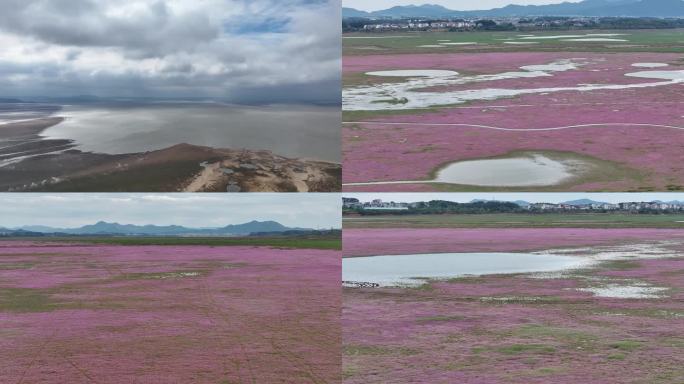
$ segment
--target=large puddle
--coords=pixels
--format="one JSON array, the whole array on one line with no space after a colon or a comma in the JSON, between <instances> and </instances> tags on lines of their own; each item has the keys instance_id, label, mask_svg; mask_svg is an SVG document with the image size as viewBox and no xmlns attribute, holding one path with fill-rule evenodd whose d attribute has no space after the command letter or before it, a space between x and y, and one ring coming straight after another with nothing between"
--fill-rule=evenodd
<instances>
[{"instance_id":1,"label":"large puddle","mask_svg":"<svg viewBox=\"0 0 684 384\"><path fill-rule=\"evenodd\" d=\"M198 103L194 104L134 104L106 105L102 104L66 106L58 115L68 117L65 121L44 131L41 135L49 139L66 139L76 141L80 150L111 154L133 153L163 149L181 143L222 148L261 150L269 150L279 155L290 157L309 158L337 162L341 161L339 129L340 114L339 108L307 106L274 106L256 107Z\"/></svg>"},{"instance_id":2,"label":"large puddle","mask_svg":"<svg viewBox=\"0 0 684 384\"><path fill-rule=\"evenodd\" d=\"M574 158L568 158L561 160L555 160L540 154L532 154L506 158L471 160L455 162L437 171L435 179L431 180L413 180L355 183L344 183L345 186L380 185L397 184L412 184L437 183L478 186L501 187L553 186L561 184L588 172L592 166L591 163Z\"/></svg>"},{"instance_id":3,"label":"large puddle","mask_svg":"<svg viewBox=\"0 0 684 384\"><path fill-rule=\"evenodd\" d=\"M444 183L483 186L508 186L513 187L558 185L574 176L571 171L572 167L567 163L553 160L543 156L538 155L533 157L524 157L500 159L493 159L466 161L456 163L449 165L438 172L435 182Z\"/></svg>"},{"instance_id":4,"label":"large puddle","mask_svg":"<svg viewBox=\"0 0 684 384\"><path fill-rule=\"evenodd\" d=\"M656 87L684 83L684 71L679 70L665 71L643 71L625 74L624 76L654 80L650 82L641 82L630 84L579 84L575 86L536 88L519 88L515 89L499 88L469 89L439 92L430 89L504 80L549 77L553 77L555 73L577 70L582 67L591 64L590 60L579 58L552 62L547 64L522 66L519 70L488 75L462 75L455 71L441 70L420 70L368 72L369 76L393 76L406 77L406 81L397 83L387 83L343 88L343 109L350 111L397 110L418 109L461 104L474 101L493 100L530 94L541 94L572 91L585 92L604 90L617 90Z\"/></svg>"},{"instance_id":5,"label":"large puddle","mask_svg":"<svg viewBox=\"0 0 684 384\"><path fill-rule=\"evenodd\" d=\"M369 283L381 286L411 286L422 285L424 279L445 279L473 275L505 274L560 271L584 267L588 262L578 257L543 254L521 253L448 253L444 254L426 254L383 256L348 258L343 259L343 281L350 283Z\"/></svg>"}]
</instances>

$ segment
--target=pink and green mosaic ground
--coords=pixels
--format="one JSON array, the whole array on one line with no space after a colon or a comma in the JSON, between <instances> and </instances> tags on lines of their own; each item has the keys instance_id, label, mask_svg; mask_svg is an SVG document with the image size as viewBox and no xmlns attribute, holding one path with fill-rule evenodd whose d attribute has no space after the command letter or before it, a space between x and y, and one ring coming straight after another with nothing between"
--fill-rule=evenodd
<instances>
[{"instance_id":1,"label":"pink and green mosaic ground","mask_svg":"<svg viewBox=\"0 0 684 384\"><path fill-rule=\"evenodd\" d=\"M345 231L346 256L392 254L406 246L406 252L498 252L591 246L595 248L630 247L634 244L664 243L671 254L669 258L610 261L593 268L559 276L503 275L458 278L447 281L430 283L419 288L345 288L343 298L344 383L460 383L469 384L526 383L633 383L684 383L684 234L672 230L644 229L583 231L550 228L540 229L472 230L458 229L393 230L394 236L388 231L374 229ZM659 298L635 299L596 296L581 290L600 281L634 282L667 288Z\"/></svg>"},{"instance_id":2,"label":"pink and green mosaic ground","mask_svg":"<svg viewBox=\"0 0 684 384\"><path fill-rule=\"evenodd\" d=\"M406 111L346 112L343 132L344 184L432 179L435 171L447 164L458 161L508 156L522 151L561 156L570 155L595 165L595 172L555 186L522 188L526 190L606 191L681 190L684 186L684 145L682 103L682 82L656 87L539 93L488 101L474 101L467 104ZM631 65L643 62L660 62L668 64L667 71L681 71L684 67L682 54L652 53L513 52L501 53L424 54L348 56L343 59L346 79L356 78L369 71L412 69L454 70L466 74L501 74L528 65L542 65L564 59L582 59L587 63L578 69L531 78L506 79L433 88L425 91L438 92L477 90L484 88L517 89L571 87L583 84L637 84L653 80L628 77L624 74L642 70ZM512 187L494 188L472 187L461 185L413 183L408 184L346 185L346 191L407 191L516 189ZM368 77L364 81L387 81Z\"/></svg>"},{"instance_id":3,"label":"pink and green mosaic ground","mask_svg":"<svg viewBox=\"0 0 684 384\"><path fill-rule=\"evenodd\" d=\"M167 246L119 246L60 244L9 241L0 243L0 339L2 383L333 383L340 382L340 270L339 251L253 247Z\"/></svg>"}]
</instances>

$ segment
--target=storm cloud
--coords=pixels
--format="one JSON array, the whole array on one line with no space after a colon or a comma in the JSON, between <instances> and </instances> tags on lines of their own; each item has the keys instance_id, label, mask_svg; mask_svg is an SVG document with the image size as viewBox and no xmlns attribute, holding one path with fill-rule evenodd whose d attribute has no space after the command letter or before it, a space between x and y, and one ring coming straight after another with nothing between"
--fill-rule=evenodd
<instances>
[{"instance_id":1,"label":"storm cloud","mask_svg":"<svg viewBox=\"0 0 684 384\"><path fill-rule=\"evenodd\" d=\"M196 97L255 103L284 101L292 99L303 102L338 102L341 60L340 37L340 0L128 0L124 2L116 0L3 0L0 19L0 97L67 96L86 94L104 97L124 97L139 96L171 98Z\"/></svg>"}]
</instances>

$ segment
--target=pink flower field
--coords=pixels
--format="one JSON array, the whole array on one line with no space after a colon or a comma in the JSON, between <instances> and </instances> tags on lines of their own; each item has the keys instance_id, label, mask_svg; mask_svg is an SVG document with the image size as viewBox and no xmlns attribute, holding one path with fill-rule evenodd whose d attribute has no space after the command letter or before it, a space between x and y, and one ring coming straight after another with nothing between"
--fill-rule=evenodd
<instances>
[{"instance_id":1,"label":"pink flower field","mask_svg":"<svg viewBox=\"0 0 684 384\"><path fill-rule=\"evenodd\" d=\"M352 257L382 255L432 253L467 252L519 252L578 246L596 246L645 241L659 241L671 239L684 240L684 231L673 229L639 228L614 229L564 228L479 228L475 229L445 228L424 229L406 228L399 229L371 228L369 229L345 229L343 234L344 250L344 257Z\"/></svg>"},{"instance_id":2,"label":"pink flower field","mask_svg":"<svg viewBox=\"0 0 684 384\"><path fill-rule=\"evenodd\" d=\"M335 383L340 381L340 270L339 251L258 247L160 246L117 246L5 241L0 243L0 347L3 352L0 367L2 383L303 383Z\"/></svg>"},{"instance_id":3,"label":"pink flower field","mask_svg":"<svg viewBox=\"0 0 684 384\"><path fill-rule=\"evenodd\" d=\"M431 173L450 162L503 156L522 151L529 152L571 154L600 165L595 175L578 178L559 187L549 186L546 190L583 191L616 191L679 190L684 188L684 123L682 87L680 83L665 86L614 90L568 91L545 94L531 94L508 99L475 102L419 112L386 113L363 119L363 123L345 124L343 131L344 183L355 183L412 180L431 180ZM628 53L605 54L556 52L552 53L498 53L427 55L381 55L344 58L345 73L362 73L373 70L406 69L448 69L467 73L492 74L517 70L519 66L547 64L559 59L581 58L589 63L576 70L555 73L551 76L525 79L513 79L476 83L429 90L441 92L470 89L493 88L517 89L577 86L581 84L630 84L648 82L652 80L627 77L625 73L642 71L631 64L642 62L661 62L670 64L665 70L682 70L682 56L674 54ZM447 188L439 185L414 183L344 186L346 191L427 191Z\"/></svg>"},{"instance_id":4,"label":"pink flower field","mask_svg":"<svg viewBox=\"0 0 684 384\"><path fill-rule=\"evenodd\" d=\"M681 255L669 258L613 261L558 277L523 274L464 277L441 282L433 281L419 288L344 288L343 300L344 382L349 384L410 383L510 384L643 383L677 384L684 382L684 236L680 231L649 229L609 230L549 229L505 229L345 230L345 248L348 256L380 254L436 252L505 252L587 246L605 247L633 245L665 241L670 252ZM583 290L596 284L637 284L662 287L664 294L655 298L626 298L598 296Z\"/></svg>"}]
</instances>

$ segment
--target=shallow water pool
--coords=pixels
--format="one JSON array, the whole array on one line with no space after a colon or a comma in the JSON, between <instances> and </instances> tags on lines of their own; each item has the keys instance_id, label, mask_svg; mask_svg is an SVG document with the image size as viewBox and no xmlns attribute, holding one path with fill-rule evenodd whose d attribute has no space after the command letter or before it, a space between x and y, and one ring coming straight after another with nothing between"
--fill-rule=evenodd
<instances>
[{"instance_id":1,"label":"shallow water pool","mask_svg":"<svg viewBox=\"0 0 684 384\"><path fill-rule=\"evenodd\" d=\"M550 159L544 156L537 155L532 157L522 157L499 159L488 159L457 162L450 165L437 172L435 182L455 184L487 186L506 186L515 187L534 186L557 185L573 177L570 166L566 163Z\"/></svg>"},{"instance_id":2,"label":"shallow water pool","mask_svg":"<svg viewBox=\"0 0 684 384\"><path fill-rule=\"evenodd\" d=\"M443 253L439 254L424 254L360 257L343 259L343 281L373 283L383 286L411 286L420 285L425 278L436 279L444 279L472 275L483 275L558 271L582 267L588 263L586 259L576 257L545 254L521 253Z\"/></svg>"}]
</instances>

